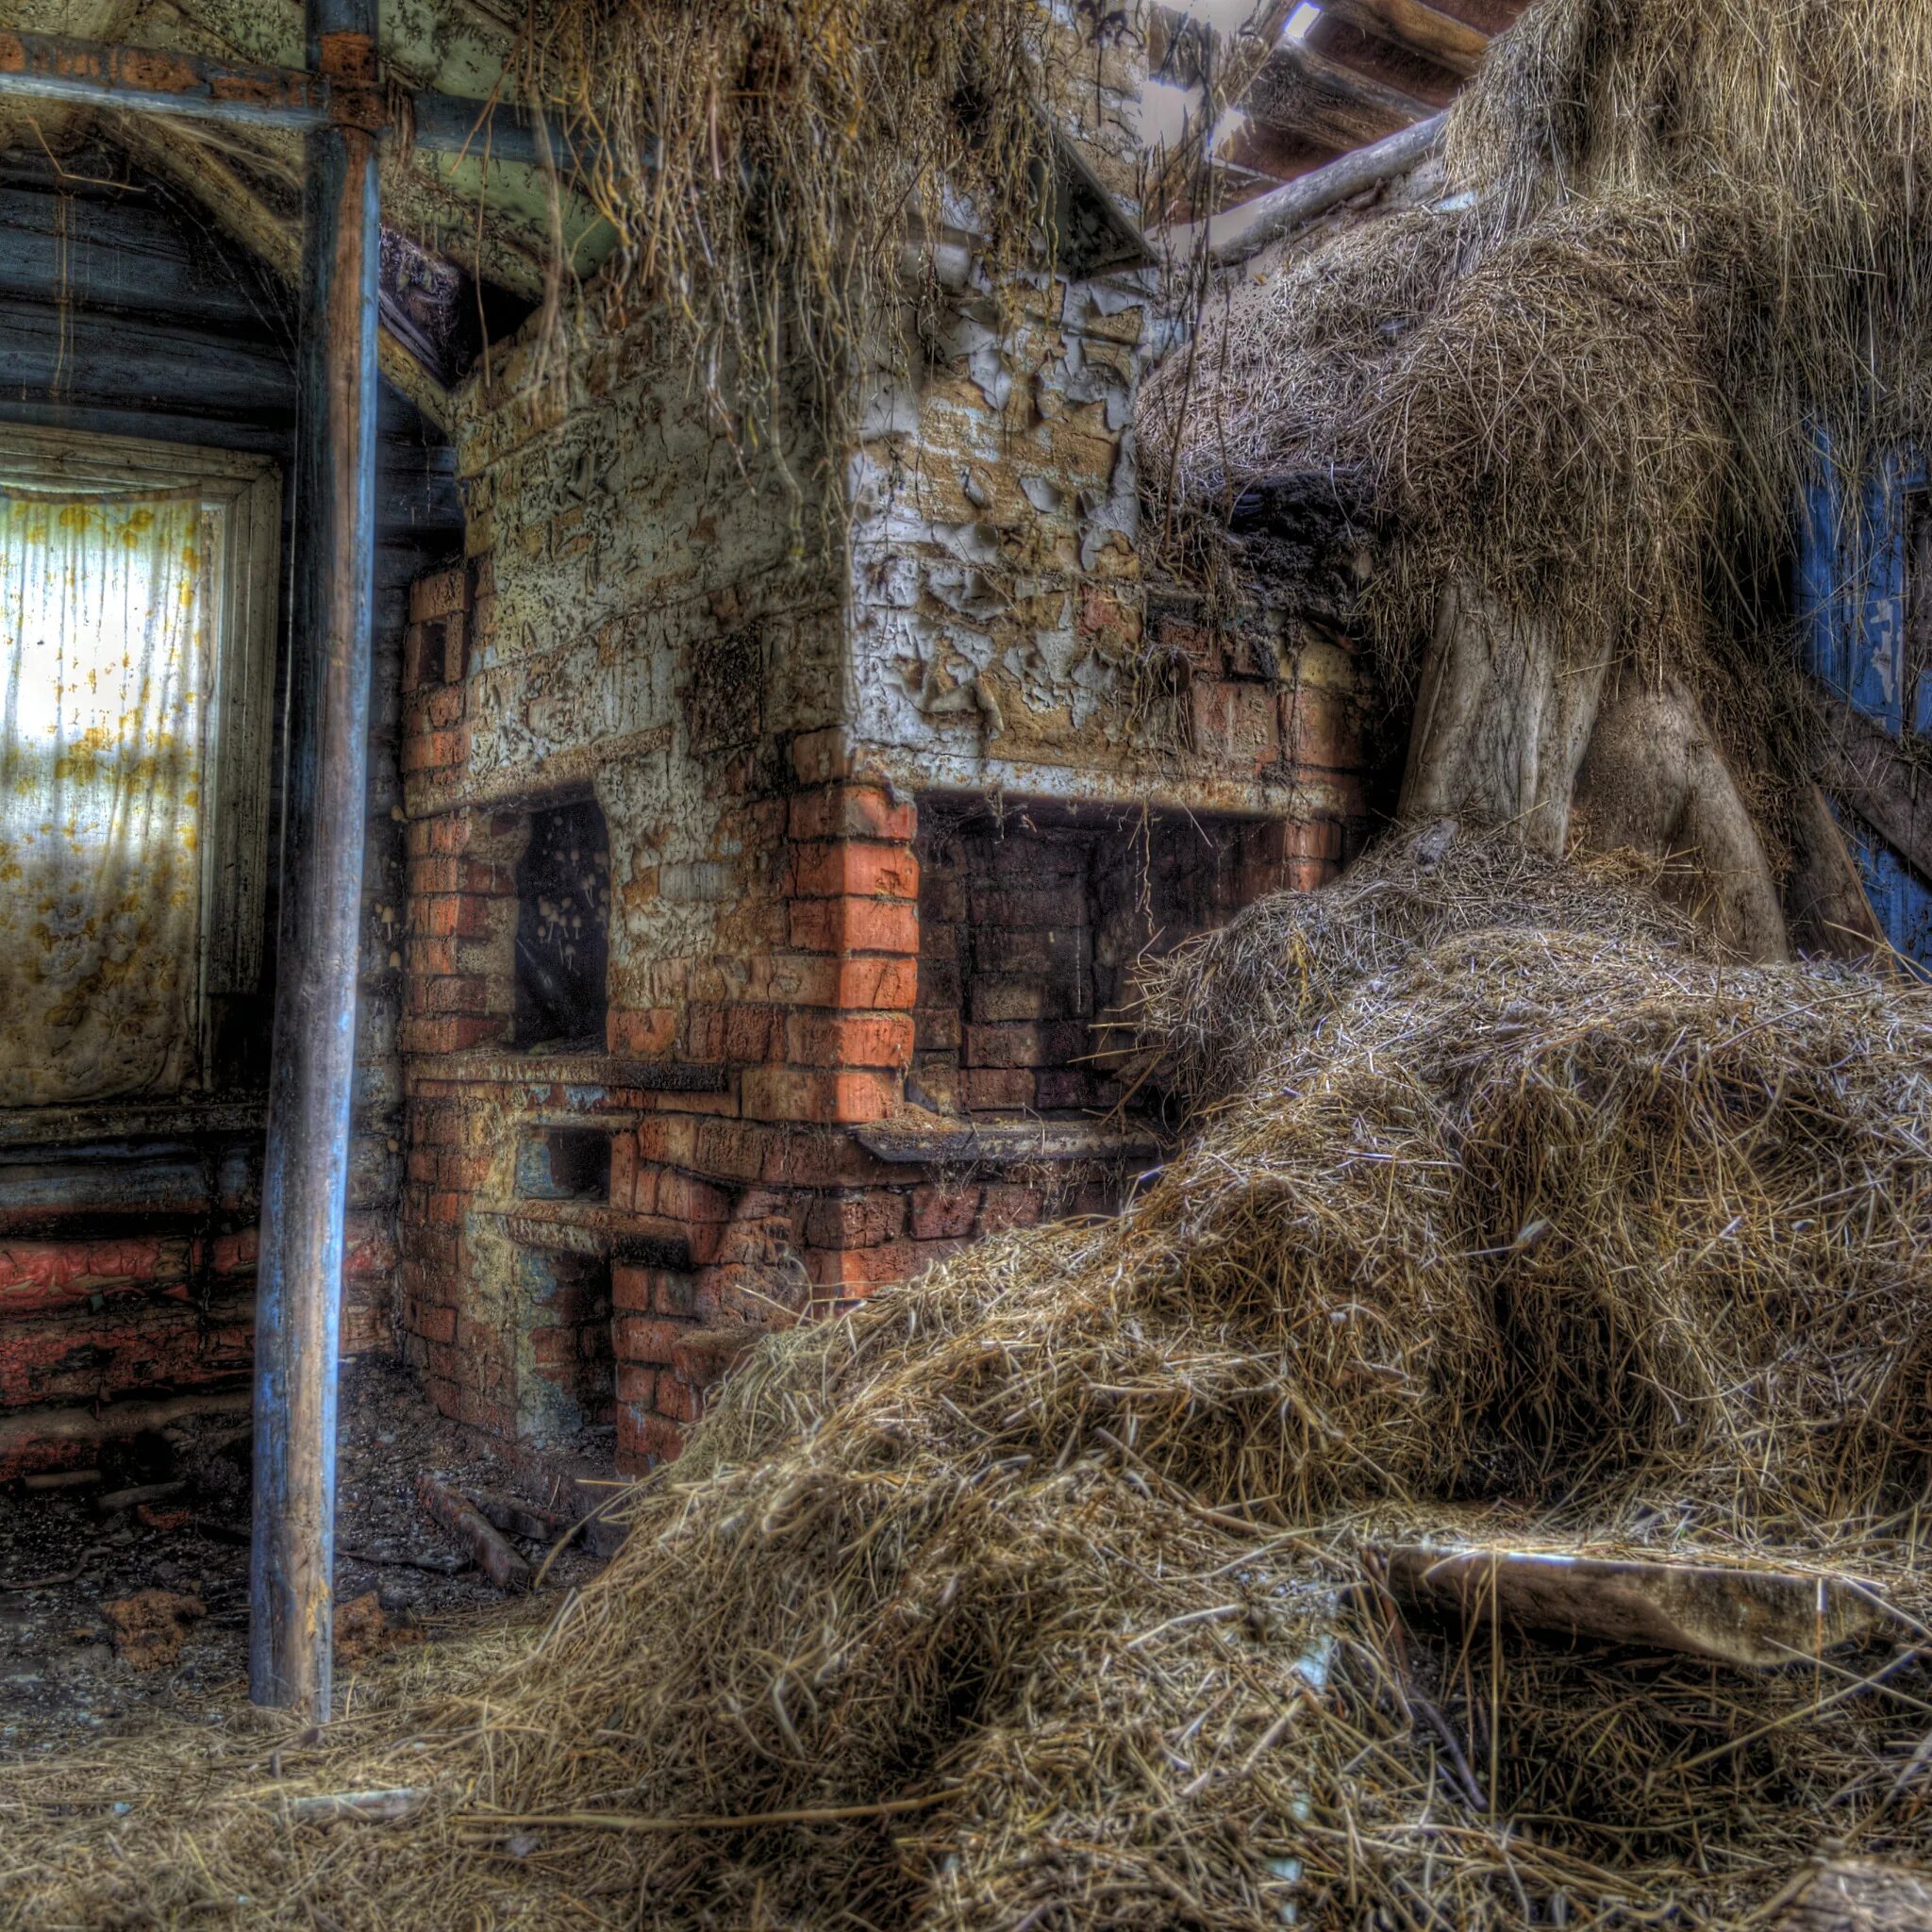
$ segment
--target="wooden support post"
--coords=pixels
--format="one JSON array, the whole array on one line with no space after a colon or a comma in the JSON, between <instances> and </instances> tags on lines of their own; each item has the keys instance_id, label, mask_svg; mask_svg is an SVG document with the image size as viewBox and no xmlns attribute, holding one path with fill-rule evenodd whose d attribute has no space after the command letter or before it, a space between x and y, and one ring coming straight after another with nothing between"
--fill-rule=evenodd
<instances>
[{"instance_id":1,"label":"wooden support post","mask_svg":"<svg viewBox=\"0 0 1932 1932\"><path fill-rule=\"evenodd\" d=\"M256 1703L294 1707L318 1724L329 1716L339 1329L366 791L375 536L378 220L375 135L364 127L335 123L307 136L290 710L280 923L256 1335L250 1693ZM375 83L376 0L307 0L308 57L317 75L351 92Z\"/></svg>"}]
</instances>

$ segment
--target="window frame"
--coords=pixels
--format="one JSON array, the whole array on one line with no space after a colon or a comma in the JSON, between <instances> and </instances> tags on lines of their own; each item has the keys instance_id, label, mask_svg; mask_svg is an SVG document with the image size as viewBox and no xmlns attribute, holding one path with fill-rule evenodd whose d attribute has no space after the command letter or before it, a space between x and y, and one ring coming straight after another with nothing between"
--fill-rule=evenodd
<instances>
[{"instance_id":1,"label":"window frame","mask_svg":"<svg viewBox=\"0 0 1932 1932\"><path fill-rule=\"evenodd\" d=\"M266 920L283 498L283 472L275 458L194 445L0 423L0 492L113 496L194 492L224 510L214 636L214 687L208 708L193 1063L184 1092L209 1091L220 1003L260 990L267 950Z\"/></svg>"}]
</instances>

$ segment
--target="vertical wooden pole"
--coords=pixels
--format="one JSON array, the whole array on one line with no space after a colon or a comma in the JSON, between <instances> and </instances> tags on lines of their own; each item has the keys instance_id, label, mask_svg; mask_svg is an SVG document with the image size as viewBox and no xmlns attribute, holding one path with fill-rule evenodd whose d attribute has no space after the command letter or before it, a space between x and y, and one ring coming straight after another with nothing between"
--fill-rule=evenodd
<instances>
[{"instance_id":1,"label":"vertical wooden pole","mask_svg":"<svg viewBox=\"0 0 1932 1932\"><path fill-rule=\"evenodd\" d=\"M332 124L307 136L289 734L278 955L256 1329L250 1690L256 1703L298 1708L317 1724L329 1716L339 1324L366 791L375 526L378 221L375 137L362 128ZM308 67L332 80L375 82L377 0L307 0Z\"/></svg>"}]
</instances>

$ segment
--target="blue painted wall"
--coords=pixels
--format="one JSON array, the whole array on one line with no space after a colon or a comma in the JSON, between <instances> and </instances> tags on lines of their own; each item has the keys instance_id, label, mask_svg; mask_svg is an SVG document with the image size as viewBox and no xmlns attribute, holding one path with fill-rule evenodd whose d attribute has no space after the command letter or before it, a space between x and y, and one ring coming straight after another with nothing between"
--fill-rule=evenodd
<instances>
[{"instance_id":1,"label":"blue painted wall","mask_svg":"<svg viewBox=\"0 0 1932 1932\"><path fill-rule=\"evenodd\" d=\"M1911 494L1929 484L1924 459L1895 454L1879 463L1858 490L1848 487L1822 447L1819 478L1807 496L1801 537L1796 600L1808 669L1825 686L1895 736L1905 727L1932 734L1932 675L1921 679L1914 691L1907 654L1908 520ZM1849 848L1863 875L1873 907L1891 942L1903 955L1932 970L1932 883L1920 877L1867 825L1840 810Z\"/></svg>"}]
</instances>

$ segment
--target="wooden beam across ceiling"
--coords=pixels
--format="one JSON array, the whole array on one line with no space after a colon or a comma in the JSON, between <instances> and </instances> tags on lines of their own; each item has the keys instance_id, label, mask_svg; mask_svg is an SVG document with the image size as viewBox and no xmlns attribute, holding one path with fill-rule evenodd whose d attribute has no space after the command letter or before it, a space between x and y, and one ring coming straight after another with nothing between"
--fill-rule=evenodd
<instances>
[{"instance_id":1,"label":"wooden beam across ceiling","mask_svg":"<svg viewBox=\"0 0 1932 1932\"><path fill-rule=\"evenodd\" d=\"M1321 0L1324 18L1331 18L1436 64L1461 78L1473 72L1489 44L1488 34L1421 0Z\"/></svg>"},{"instance_id":2,"label":"wooden beam across ceiling","mask_svg":"<svg viewBox=\"0 0 1932 1932\"><path fill-rule=\"evenodd\" d=\"M1251 120L1263 126L1343 150L1381 139L1430 116L1436 109L1416 96L1358 73L1298 42L1285 42L1268 56L1239 105Z\"/></svg>"},{"instance_id":3,"label":"wooden beam across ceiling","mask_svg":"<svg viewBox=\"0 0 1932 1932\"><path fill-rule=\"evenodd\" d=\"M105 46L58 36L0 30L0 99L32 98L259 128L310 131L332 125L358 126L376 134L391 130L391 104L387 91L375 82L349 82L294 69L217 62L178 51ZM410 97L407 132L416 145L436 152L474 152L498 161L565 165L573 158L563 131L520 106L423 92Z\"/></svg>"}]
</instances>

